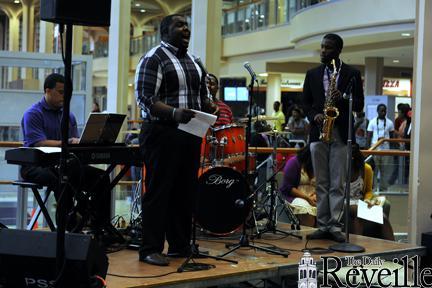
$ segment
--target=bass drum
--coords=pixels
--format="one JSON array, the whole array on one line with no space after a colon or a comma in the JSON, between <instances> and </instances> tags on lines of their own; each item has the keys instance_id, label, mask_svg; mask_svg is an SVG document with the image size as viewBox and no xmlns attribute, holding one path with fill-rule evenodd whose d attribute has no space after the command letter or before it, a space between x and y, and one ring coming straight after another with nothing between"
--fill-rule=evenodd
<instances>
[{"instance_id":1,"label":"bass drum","mask_svg":"<svg viewBox=\"0 0 432 288\"><path fill-rule=\"evenodd\" d=\"M252 201L247 199L251 193L248 185L242 174L228 167L215 167L207 171L200 176L199 181L196 211L195 216L198 224L203 228L214 234L223 235L231 233L237 230L244 222L252 208Z\"/></svg>"}]
</instances>

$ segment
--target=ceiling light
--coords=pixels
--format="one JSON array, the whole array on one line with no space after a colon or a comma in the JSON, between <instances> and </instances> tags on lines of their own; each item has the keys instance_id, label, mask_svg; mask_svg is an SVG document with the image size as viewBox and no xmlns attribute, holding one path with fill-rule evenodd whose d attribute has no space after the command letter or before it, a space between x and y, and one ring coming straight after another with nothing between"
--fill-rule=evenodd
<instances>
[{"instance_id":1,"label":"ceiling light","mask_svg":"<svg viewBox=\"0 0 432 288\"><path fill-rule=\"evenodd\" d=\"M129 83L128 86L131 87L134 85L131 83Z\"/></svg>"},{"instance_id":2,"label":"ceiling light","mask_svg":"<svg viewBox=\"0 0 432 288\"><path fill-rule=\"evenodd\" d=\"M394 59L393 62L394 63L398 63L401 62L397 59Z\"/></svg>"},{"instance_id":3,"label":"ceiling light","mask_svg":"<svg viewBox=\"0 0 432 288\"><path fill-rule=\"evenodd\" d=\"M268 75L268 73L259 73L258 76L263 77L267 77Z\"/></svg>"},{"instance_id":4,"label":"ceiling light","mask_svg":"<svg viewBox=\"0 0 432 288\"><path fill-rule=\"evenodd\" d=\"M265 18L265 15L260 15L260 18Z\"/></svg>"},{"instance_id":5,"label":"ceiling light","mask_svg":"<svg viewBox=\"0 0 432 288\"><path fill-rule=\"evenodd\" d=\"M15 5L16 4L19 4L21 2L18 0L14 0Z\"/></svg>"},{"instance_id":6,"label":"ceiling light","mask_svg":"<svg viewBox=\"0 0 432 288\"><path fill-rule=\"evenodd\" d=\"M140 7L142 5L139 3L135 3L135 7Z\"/></svg>"},{"instance_id":7,"label":"ceiling light","mask_svg":"<svg viewBox=\"0 0 432 288\"><path fill-rule=\"evenodd\" d=\"M401 36L405 37L409 37L412 35L409 33L401 33Z\"/></svg>"},{"instance_id":8,"label":"ceiling light","mask_svg":"<svg viewBox=\"0 0 432 288\"><path fill-rule=\"evenodd\" d=\"M141 9L140 12L143 13L147 11L145 9Z\"/></svg>"}]
</instances>

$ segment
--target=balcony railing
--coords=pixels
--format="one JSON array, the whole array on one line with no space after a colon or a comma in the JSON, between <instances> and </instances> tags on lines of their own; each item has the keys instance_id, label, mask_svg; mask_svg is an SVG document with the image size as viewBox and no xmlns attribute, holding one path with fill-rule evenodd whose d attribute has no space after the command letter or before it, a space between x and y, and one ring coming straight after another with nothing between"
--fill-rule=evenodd
<instances>
[{"instance_id":1,"label":"balcony railing","mask_svg":"<svg viewBox=\"0 0 432 288\"><path fill-rule=\"evenodd\" d=\"M329 1L330 0L263 0L259 1L250 1L253 3L245 4L239 4L229 9L224 10L222 18L222 35L227 36L233 34L262 30L274 26L289 23L290 21L298 11L308 7L314 5Z\"/></svg>"}]
</instances>

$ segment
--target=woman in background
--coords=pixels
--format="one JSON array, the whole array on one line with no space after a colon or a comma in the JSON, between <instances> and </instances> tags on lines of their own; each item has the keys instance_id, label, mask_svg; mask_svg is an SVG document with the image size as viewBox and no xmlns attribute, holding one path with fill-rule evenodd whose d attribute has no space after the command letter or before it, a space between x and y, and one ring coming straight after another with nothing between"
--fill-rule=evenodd
<instances>
[{"instance_id":1,"label":"woman in background","mask_svg":"<svg viewBox=\"0 0 432 288\"><path fill-rule=\"evenodd\" d=\"M374 198L372 191L373 175L373 171L370 165L364 162L364 158L357 143L353 143L352 146L352 168L350 192L350 216L351 220L350 231L352 233L361 235L368 234L368 236L390 240L394 240L393 230L389 221L388 217L390 206L389 202L386 199L385 203L380 203L378 198ZM369 207L383 204L384 216L384 225L376 224L380 227L375 226L375 223L363 220L357 217L358 200L362 200L367 203ZM373 230L379 230L377 231L371 231Z\"/></svg>"},{"instance_id":2,"label":"woman in background","mask_svg":"<svg viewBox=\"0 0 432 288\"><path fill-rule=\"evenodd\" d=\"M315 181L309 145L306 145L303 149L298 152L298 154L288 159L283 170L283 181L280 190L284 198L285 202L293 211L299 219L301 225L314 227L316 222L316 204Z\"/></svg>"}]
</instances>

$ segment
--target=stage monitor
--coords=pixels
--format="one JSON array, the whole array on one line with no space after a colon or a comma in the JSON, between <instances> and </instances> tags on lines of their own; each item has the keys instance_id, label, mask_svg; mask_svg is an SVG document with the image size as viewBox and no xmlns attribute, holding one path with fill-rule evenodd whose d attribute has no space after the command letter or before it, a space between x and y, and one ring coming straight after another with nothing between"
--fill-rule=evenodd
<instances>
[{"instance_id":1,"label":"stage monitor","mask_svg":"<svg viewBox=\"0 0 432 288\"><path fill-rule=\"evenodd\" d=\"M111 0L41 0L40 7L40 14L41 20L57 23L77 25L88 26L110 26L110 22Z\"/></svg>"}]
</instances>

